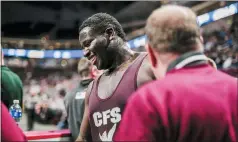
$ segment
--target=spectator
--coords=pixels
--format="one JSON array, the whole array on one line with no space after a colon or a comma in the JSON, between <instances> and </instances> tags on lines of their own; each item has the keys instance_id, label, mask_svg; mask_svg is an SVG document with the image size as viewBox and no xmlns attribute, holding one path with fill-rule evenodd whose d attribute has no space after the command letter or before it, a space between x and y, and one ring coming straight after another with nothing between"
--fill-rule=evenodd
<instances>
[{"instance_id":1,"label":"spectator","mask_svg":"<svg viewBox=\"0 0 238 142\"><path fill-rule=\"evenodd\" d=\"M234 142L238 140L238 104L237 79L214 69L208 64L206 56L202 53L203 47L197 22L195 13L190 9L182 6L168 5L154 11L147 20L146 29L146 33L148 37L148 41L147 50L151 60L151 63L157 77L165 76L164 78L150 83L142 87L130 98L125 109L121 123L115 137L115 141L144 141L181 142Z\"/></svg>"},{"instance_id":2,"label":"spectator","mask_svg":"<svg viewBox=\"0 0 238 142\"><path fill-rule=\"evenodd\" d=\"M93 80L96 74L92 73L97 71L93 71L93 66L90 61L85 58L83 58L79 61L78 66L78 72L81 79L79 83L78 82L78 87L73 90L65 97L65 104L67 112L67 119L71 133L72 137L72 141L74 141L76 140L79 133L80 127L82 122L84 110L84 102L86 90L88 86Z\"/></svg>"},{"instance_id":3,"label":"spectator","mask_svg":"<svg viewBox=\"0 0 238 142\"><path fill-rule=\"evenodd\" d=\"M59 92L59 97L57 97L57 99L55 101L57 107L56 110L57 112L58 110L59 114L61 114L60 120L57 126L59 130L60 129L66 129L68 127L67 124L66 120L67 114L66 109L64 103L64 99L66 95L66 93L65 89L61 89Z\"/></svg>"},{"instance_id":4,"label":"spectator","mask_svg":"<svg viewBox=\"0 0 238 142\"><path fill-rule=\"evenodd\" d=\"M34 81L32 81L30 86L29 91L25 98L25 101L24 101L27 114L27 130L29 131L33 130L34 126L35 118L36 117L35 110L36 105L39 100L40 102L40 96L37 94L40 93L40 86Z\"/></svg>"}]
</instances>

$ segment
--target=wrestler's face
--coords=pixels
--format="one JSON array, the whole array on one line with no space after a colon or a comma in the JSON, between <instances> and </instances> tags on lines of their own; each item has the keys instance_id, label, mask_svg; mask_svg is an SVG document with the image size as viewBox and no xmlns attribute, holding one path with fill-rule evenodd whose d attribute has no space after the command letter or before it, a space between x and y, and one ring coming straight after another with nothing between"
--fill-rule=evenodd
<instances>
[{"instance_id":1,"label":"wrestler's face","mask_svg":"<svg viewBox=\"0 0 238 142\"><path fill-rule=\"evenodd\" d=\"M89 60L91 61L93 65L94 65L100 70L107 69L111 66L113 57L111 56L114 56L110 54L109 45L111 41L111 33L110 29L108 29L104 31L98 31L90 27L86 27L82 29L79 34L79 41L84 52L84 56Z\"/></svg>"}]
</instances>

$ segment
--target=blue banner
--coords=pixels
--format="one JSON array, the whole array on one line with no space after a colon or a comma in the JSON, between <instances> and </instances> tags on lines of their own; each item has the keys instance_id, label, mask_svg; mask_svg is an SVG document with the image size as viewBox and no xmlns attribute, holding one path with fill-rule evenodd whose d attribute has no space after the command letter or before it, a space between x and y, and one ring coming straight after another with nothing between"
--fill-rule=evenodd
<instances>
[{"instance_id":1,"label":"blue banner","mask_svg":"<svg viewBox=\"0 0 238 142\"><path fill-rule=\"evenodd\" d=\"M238 13L238 3L233 3L235 4L232 4L228 6L221 8L218 9L205 14L201 15L197 17L197 20L200 26L202 26L209 23L219 20L223 18L228 17L230 16Z\"/></svg>"},{"instance_id":2,"label":"blue banner","mask_svg":"<svg viewBox=\"0 0 238 142\"><path fill-rule=\"evenodd\" d=\"M71 58L79 58L83 57L83 52L80 50L37 50L17 49L3 49L4 55L7 56L23 57L34 58L62 58L66 59ZM238 2L225 7L221 8L218 9L205 14L201 15L197 17L197 20L200 26L210 23L229 16L233 15L238 13ZM146 36L144 35L129 41L127 43L130 48L138 48L136 47L144 46L146 41Z\"/></svg>"}]
</instances>

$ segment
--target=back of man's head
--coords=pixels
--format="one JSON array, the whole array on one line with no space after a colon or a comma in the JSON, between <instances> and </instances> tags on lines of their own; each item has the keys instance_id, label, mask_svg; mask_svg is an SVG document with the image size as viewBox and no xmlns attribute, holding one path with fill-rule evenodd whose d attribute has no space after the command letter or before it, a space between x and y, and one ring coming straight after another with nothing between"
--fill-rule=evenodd
<instances>
[{"instance_id":1,"label":"back of man's head","mask_svg":"<svg viewBox=\"0 0 238 142\"><path fill-rule=\"evenodd\" d=\"M88 60L85 58L81 58L79 62L78 63L78 72L80 77L83 78L90 78L91 76L92 63Z\"/></svg>"},{"instance_id":2,"label":"back of man's head","mask_svg":"<svg viewBox=\"0 0 238 142\"><path fill-rule=\"evenodd\" d=\"M154 11L149 17L147 21L146 28L145 28L147 36L148 36L149 44L159 52L171 52L179 54L182 54L191 51L197 50L198 46L196 44L201 43L200 38L200 29L197 23L196 16L196 15L192 10L188 8L183 6L173 5L166 5Z\"/></svg>"},{"instance_id":3,"label":"back of man's head","mask_svg":"<svg viewBox=\"0 0 238 142\"><path fill-rule=\"evenodd\" d=\"M117 35L118 36L124 40L125 42L126 38L125 40L125 34L122 27L118 21L112 16L108 14L104 13L99 13L95 14L85 20L82 24L79 29L79 33L83 28L88 27L90 27L94 29L96 32L103 33L109 26L113 26L112 27L116 33Z\"/></svg>"}]
</instances>

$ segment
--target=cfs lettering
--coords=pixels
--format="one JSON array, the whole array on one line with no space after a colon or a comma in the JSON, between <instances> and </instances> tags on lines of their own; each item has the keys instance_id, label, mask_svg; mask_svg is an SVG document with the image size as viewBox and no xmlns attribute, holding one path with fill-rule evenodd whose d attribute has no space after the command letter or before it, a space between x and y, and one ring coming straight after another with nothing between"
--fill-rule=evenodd
<instances>
[{"instance_id":1,"label":"cfs lettering","mask_svg":"<svg viewBox=\"0 0 238 142\"><path fill-rule=\"evenodd\" d=\"M108 120L112 122L110 123L115 123L113 124L120 122L121 118L121 114L120 113L121 111L119 107L116 107L114 108L110 110L111 109L101 112L95 112L93 115L94 122L96 127L100 127L102 125L107 125L108 121Z\"/></svg>"}]
</instances>

